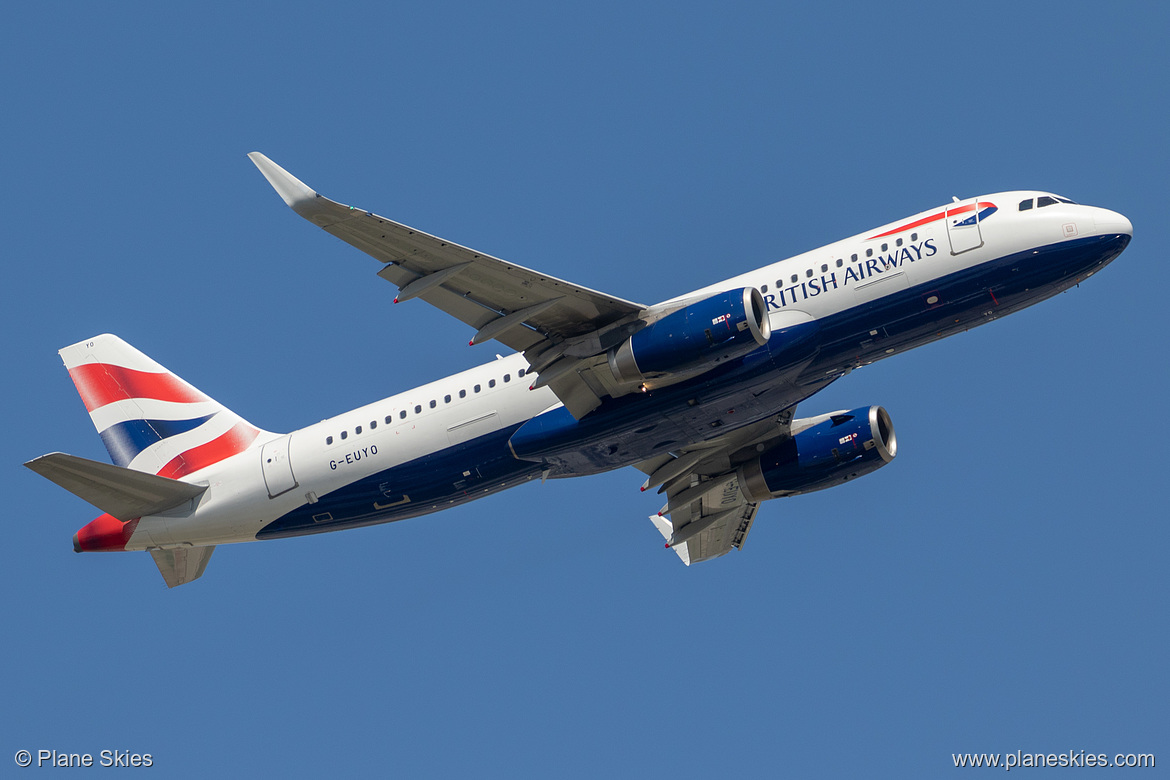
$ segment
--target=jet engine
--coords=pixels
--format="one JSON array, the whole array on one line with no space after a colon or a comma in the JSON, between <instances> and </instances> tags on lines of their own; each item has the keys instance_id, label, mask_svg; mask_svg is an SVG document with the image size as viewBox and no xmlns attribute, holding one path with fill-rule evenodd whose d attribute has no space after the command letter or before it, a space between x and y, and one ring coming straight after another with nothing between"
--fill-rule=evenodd
<instances>
[{"instance_id":1,"label":"jet engine","mask_svg":"<svg viewBox=\"0 0 1170 780\"><path fill-rule=\"evenodd\" d=\"M738 476L741 489L748 500L755 502L825 489L872 472L893 460L896 454L896 438L892 422L886 410L878 405L825 415L826 419L798 432L778 445L740 466Z\"/></svg>"},{"instance_id":2,"label":"jet engine","mask_svg":"<svg viewBox=\"0 0 1170 780\"><path fill-rule=\"evenodd\" d=\"M608 362L613 375L621 382L635 383L676 374L694 374L713 367L719 362L746 354L768 342L770 330L766 305L758 289L747 287L722 292L688 305L644 327L608 353Z\"/></svg>"}]
</instances>

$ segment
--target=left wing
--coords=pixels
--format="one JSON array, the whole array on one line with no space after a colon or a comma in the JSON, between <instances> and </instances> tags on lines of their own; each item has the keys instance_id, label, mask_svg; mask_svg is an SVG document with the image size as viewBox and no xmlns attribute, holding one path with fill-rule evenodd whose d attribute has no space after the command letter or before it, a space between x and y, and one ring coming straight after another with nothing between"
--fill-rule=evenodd
<instances>
[{"instance_id":1,"label":"left wing","mask_svg":"<svg viewBox=\"0 0 1170 780\"><path fill-rule=\"evenodd\" d=\"M470 344L494 339L523 354L539 377L537 385L548 384L573 415L580 418L600 404L600 397L615 390L581 375L603 361L605 350L620 343L629 333L623 326L635 322L645 306L601 293L506 262L374 214L323 197L257 151L248 156L287 204L299 215L385 264L379 275L400 288L395 303L417 297L477 329Z\"/></svg>"}]
</instances>

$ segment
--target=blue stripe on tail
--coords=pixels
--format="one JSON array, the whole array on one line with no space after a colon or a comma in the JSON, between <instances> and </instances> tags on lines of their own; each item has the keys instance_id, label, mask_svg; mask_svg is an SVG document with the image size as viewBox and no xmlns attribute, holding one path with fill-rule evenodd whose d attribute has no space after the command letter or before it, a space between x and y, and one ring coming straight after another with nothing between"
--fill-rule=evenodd
<instances>
[{"instance_id":1,"label":"blue stripe on tail","mask_svg":"<svg viewBox=\"0 0 1170 780\"><path fill-rule=\"evenodd\" d=\"M146 448L166 438L195 429L212 418L216 412L202 417L184 420L153 420L137 419L115 424L99 433L113 462L119 466L128 467L131 461Z\"/></svg>"}]
</instances>

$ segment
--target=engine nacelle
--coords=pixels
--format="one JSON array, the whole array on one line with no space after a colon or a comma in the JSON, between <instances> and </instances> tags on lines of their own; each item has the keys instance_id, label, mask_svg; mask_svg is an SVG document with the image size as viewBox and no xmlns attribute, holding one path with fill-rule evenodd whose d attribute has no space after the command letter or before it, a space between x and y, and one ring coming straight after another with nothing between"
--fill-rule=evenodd
<instances>
[{"instance_id":1,"label":"engine nacelle","mask_svg":"<svg viewBox=\"0 0 1170 780\"><path fill-rule=\"evenodd\" d=\"M618 381L631 383L660 378L673 374L693 373L727 359L741 356L767 343L770 333L766 304L759 290L748 287L722 292L684 307L647 326L610 351L608 357L610 369Z\"/></svg>"},{"instance_id":2,"label":"engine nacelle","mask_svg":"<svg viewBox=\"0 0 1170 780\"><path fill-rule=\"evenodd\" d=\"M797 433L780 444L741 466L738 471L739 484L744 495L752 502L822 490L872 472L893 460L896 454L896 439L892 422L887 412L879 405L831 414L829 418Z\"/></svg>"}]
</instances>

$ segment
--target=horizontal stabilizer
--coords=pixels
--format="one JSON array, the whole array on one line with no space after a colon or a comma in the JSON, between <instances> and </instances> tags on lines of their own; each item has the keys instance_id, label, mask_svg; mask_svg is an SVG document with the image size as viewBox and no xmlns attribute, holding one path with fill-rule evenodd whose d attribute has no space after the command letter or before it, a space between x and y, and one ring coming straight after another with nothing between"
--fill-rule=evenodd
<instances>
[{"instance_id":1,"label":"horizontal stabilizer","mask_svg":"<svg viewBox=\"0 0 1170 780\"><path fill-rule=\"evenodd\" d=\"M62 453L51 453L23 464L30 469L83 499L104 512L122 521L160 513L176 507L202 494L206 488L181 481Z\"/></svg>"},{"instance_id":2,"label":"horizontal stabilizer","mask_svg":"<svg viewBox=\"0 0 1170 780\"><path fill-rule=\"evenodd\" d=\"M151 550L151 555L159 569L168 587L172 588L195 580L202 576L216 546L212 545L203 547L191 547Z\"/></svg>"}]
</instances>

